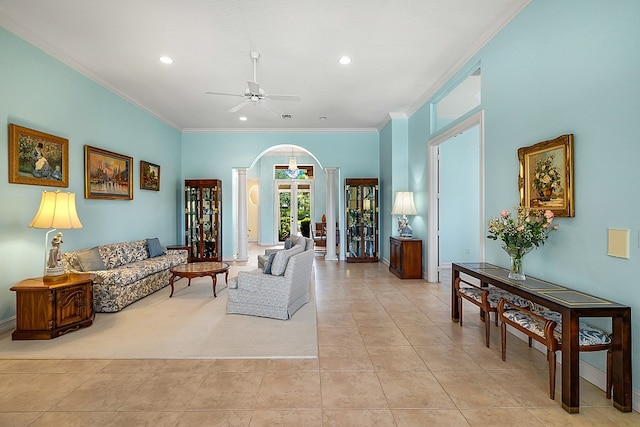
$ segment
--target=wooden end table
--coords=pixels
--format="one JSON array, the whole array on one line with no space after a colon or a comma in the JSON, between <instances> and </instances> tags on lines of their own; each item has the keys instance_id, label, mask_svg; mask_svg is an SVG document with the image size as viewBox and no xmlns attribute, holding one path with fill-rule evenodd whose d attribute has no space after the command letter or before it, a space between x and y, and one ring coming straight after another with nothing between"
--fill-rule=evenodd
<instances>
[{"instance_id":1,"label":"wooden end table","mask_svg":"<svg viewBox=\"0 0 640 427\"><path fill-rule=\"evenodd\" d=\"M216 292L217 274L225 273L225 283L228 283L228 271L230 267L229 264L221 262L197 262L193 263L181 264L170 269L172 276L170 279L171 291L170 298L172 297L174 290L174 281L176 278L186 278L189 280L188 285L189 287L192 278L208 276L212 278L213 291L214 297L217 297Z\"/></svg>"},{"instance_id":2,"label":"wooden end table","mask_svg":"<svg viewBox=\"0 0 640 427\"><path fill-rule=\"evenodd\" d=\"M41 340L52 339L78 329L90 326L93 322L94 317L93 304L93 282L94 276L91 272L80 274L68 274L61 280L54 282L50 282L41 277L23 280L9 289L16 292L16 328L12 335L12 340Z\"/></svg>"}]
</instances>

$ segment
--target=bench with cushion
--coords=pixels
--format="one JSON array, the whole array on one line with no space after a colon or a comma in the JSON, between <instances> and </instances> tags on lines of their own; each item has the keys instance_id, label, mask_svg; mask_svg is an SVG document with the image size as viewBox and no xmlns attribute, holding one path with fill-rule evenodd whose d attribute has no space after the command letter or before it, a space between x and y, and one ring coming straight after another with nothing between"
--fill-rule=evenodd
<instances>
[{"instance_id":1,"label":"bench with cushion","mask_svg":"<svg viewBox=\"0 0 640 427\"><path fill-rule=\"evenodd\" d=\"M457 277L454 283L459 315L459 323L461 327L463 323L462 299L465 299L479 307L481 319L485 322L485 335L486 347L490 347L490 313L495 312L495 324L498 325L498 317L497 308L499 300L503 298L521 306L525 306L531 304L528 300L497 287L493 286L481 287L472 284ZM463 282L465 286L462 286Z\"/></svg>"},{"instance_id":2,"label":"bench with cushion","mask_svg":"<svg viewBox=\"0 0 640 427\"><path fill-rule=\"evenodd\" d=\"M506 326L508 325L527 335L530 347L533 339L547 347L547 358L549 366L549 376L550 398L554 399L555 391L556 351L562 350L562 314L534 305L533 310L525 307L518 306L501 298L498 304L498 312L501 322L502 361L506 361ZM605 391L607 399L611 399L611 365L612 361L611 352L611 345L612 341L610 335L599 329L582 322L579 322L579 351L607 351L606 372L606 387Z\"/></svg>"}]
</instances>

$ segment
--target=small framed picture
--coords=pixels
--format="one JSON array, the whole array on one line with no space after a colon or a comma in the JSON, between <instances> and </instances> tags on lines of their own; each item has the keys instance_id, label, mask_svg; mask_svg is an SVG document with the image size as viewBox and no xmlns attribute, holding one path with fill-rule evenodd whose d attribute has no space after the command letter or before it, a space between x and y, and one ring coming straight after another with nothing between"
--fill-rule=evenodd
<instances>
[{"instance_id":1,"label":"small framed picture","mask_svg":"<svg viewBox=\"0 0 640 427\"><path fill-rule=\"evenodd\" d=\"M140 188L146 190L159 191L160 187L160 166L155 164L140 160Z\"/></svg>"},{"instance_id":2,"label":"small framed picture","mask_svg":"<svg viewBox=\"0 0 640 427\"><path fill-rule=\"evenodd\" d=\"M540 142L531 146L518 149L519 169L519 175L518 179L520 196L520 205L528 208L550 210L558 217L574 217L573 148L573 134L565 134L551 140Z\"/></svg>"},{"instance_id":3,"label":"small framed picture","mask_svg":"<svg viewBox=\"0 0 640 427\"><path fill-rule=\"evenodd\" d=\"M129 200L133 199L133 174L132 169L133 163L133 158L98 148L85 145L85 198L90 199L118 199Z\"/></svg>"},{"instance_id":4,"label":"small framed picture","mask_svg":"<svg viewBox=\"0 0 640 427\"><path fill-rule=\"evenodd\" d=\"M9 183L62 187L68 187L68 149L69 143L67 139L30 129L13 124L9 124Z\"/></svg>"}]
</instances>

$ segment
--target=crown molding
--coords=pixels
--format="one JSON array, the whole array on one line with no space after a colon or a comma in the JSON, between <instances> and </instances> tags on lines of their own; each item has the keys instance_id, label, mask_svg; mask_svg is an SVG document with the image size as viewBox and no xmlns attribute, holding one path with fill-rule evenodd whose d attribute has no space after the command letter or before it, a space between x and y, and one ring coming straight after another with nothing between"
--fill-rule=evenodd
<instances>
[{"instance_id":1,"label":"crown molding","mask_svg":"<svg viewBox=\"0 0 640 427\"><path fill-rule=\"evenodd\" d=\"M229 128L184 128L181 133L351 133L374 132L379 132L376 128L307 128L253 128L249 129Z\"/></svg>"}]
</instances>

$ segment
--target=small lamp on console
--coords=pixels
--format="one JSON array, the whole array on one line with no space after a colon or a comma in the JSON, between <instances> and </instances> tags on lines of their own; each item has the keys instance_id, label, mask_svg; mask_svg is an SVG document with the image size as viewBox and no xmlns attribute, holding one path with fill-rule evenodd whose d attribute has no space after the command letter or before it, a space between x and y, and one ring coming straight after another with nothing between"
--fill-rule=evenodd
<instances>
[{"instance_id":1,"label":"small lamp on console","mask_svg":"<svg viewBox=\"0 0 640 427\"><path fill-rule=\"evenodd\" d=\"M406 215L416 215L417 213L413 198L413 192L407 191L398 191L396 193L394 205L391 214L394 215L402 215L398 220L398 230L400 234L400 237L412 237L413 231L409 224Z\"/></svg>"},{"instance_id":2,"label":"small lamp on console","mask_svg":"<svg viewBox=\"0 0 640 427\"><path fill-rule=\"evenodd\" d=\"M66 229L83 228L76 210L75 193L51 192L43 191L39 208L34 218L29 224L30 228L50 229L45 236L45 267L43 280L46 282L56 282L66 280L67 276L61 261L61 253L62 233L60 232L51 240L51 248L47 251L47 247L49 240L49 235L57 229Z\"/></svg>"}]
</instances>

